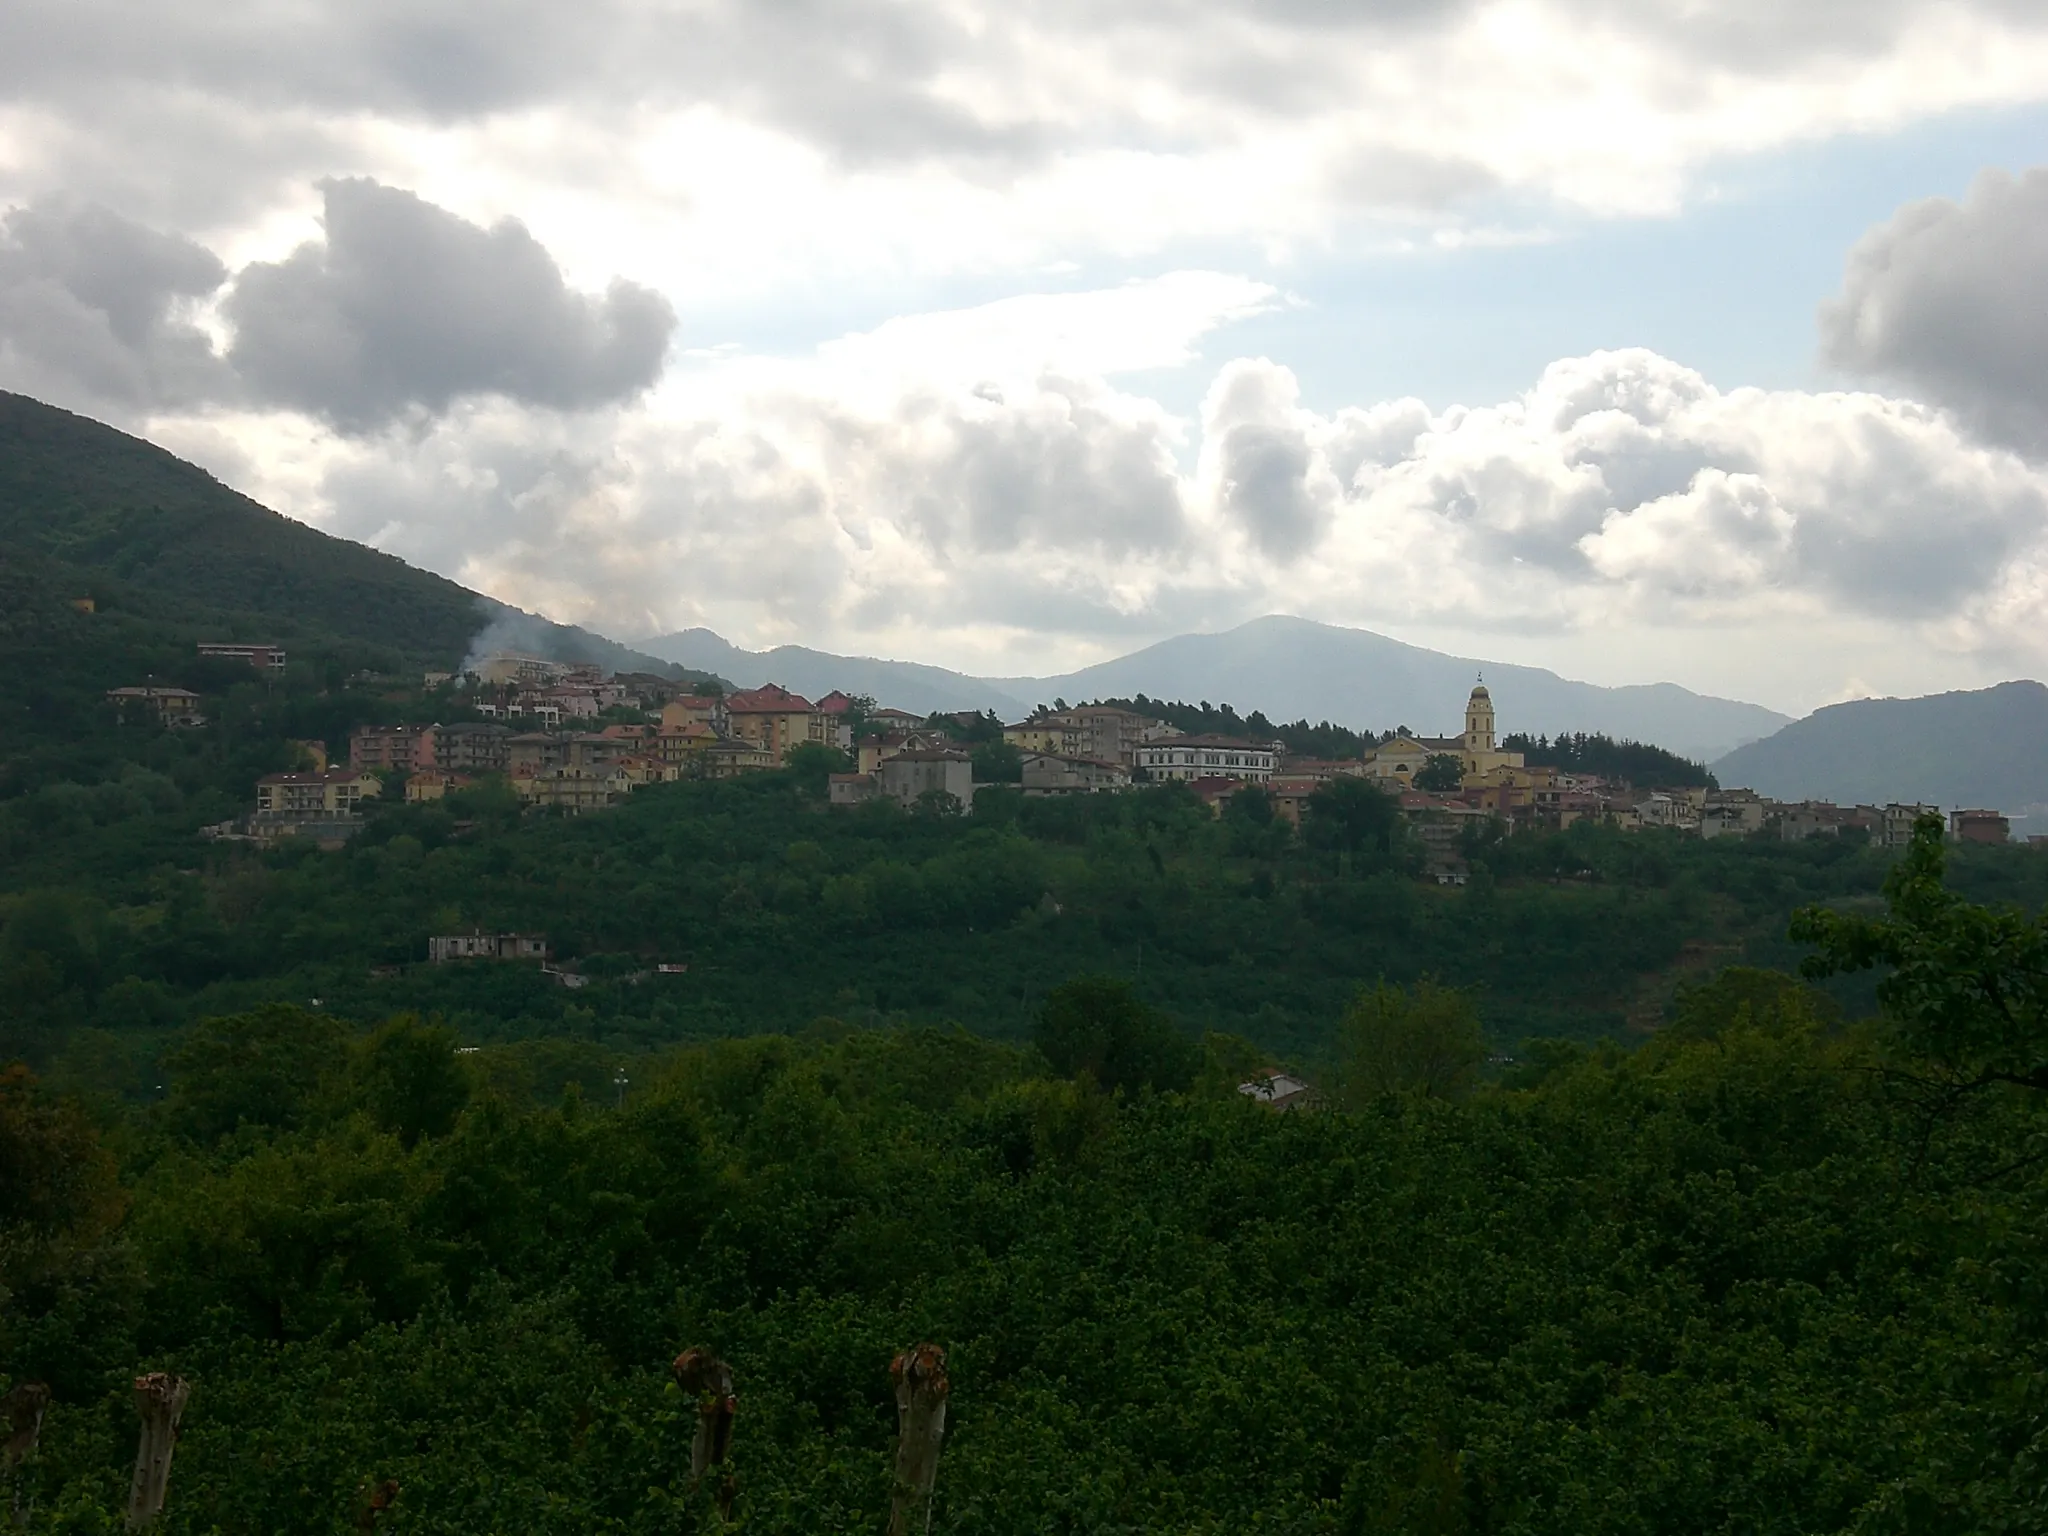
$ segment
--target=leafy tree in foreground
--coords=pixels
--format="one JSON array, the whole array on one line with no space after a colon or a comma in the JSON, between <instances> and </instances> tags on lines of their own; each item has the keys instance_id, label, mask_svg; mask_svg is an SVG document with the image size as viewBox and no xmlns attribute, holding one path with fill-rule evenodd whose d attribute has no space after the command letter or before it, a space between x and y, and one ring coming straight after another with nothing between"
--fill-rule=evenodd
<instances>
[{"instance_id":1,"label":"leafy tree in foreground","mask_svg":"<svg viewBox=\"0 0 2048 1536\"><path fill-rule=\"evenodd\" d=\"M1973 904L1944 886L1945 853L1941 817L1930 814L1918 819L1910 848L1884 879L1887 914L1879 919L1817 907L1805 907L1793 915L1790 936L1818 950L1803 963L1807 976L1818 978L1876 967L1890 968L1878 988L1879 1001L1901 1030L1901 1044L1949 1076L1953 1087L1964 1092L2001 1083L2048 1091L2048 917L2032 917L2017 908Z\"/></svg>"},{"instance_id":2,"label":"leafy tree in foreground","mask_svg":"<svg viewBox=\"0 0 2048 1536\"><path fill-rule=\"evenodd\" d=\"M1340 1104L1361 1108L1387 1096L1406 1094L1449 1099L1463 1097L1474 1084L1485 1059L1485 1047L1478 1014L1468 994L1424 978L1410 992L1383 982L1360 992L1340 1023L1335 1084Z\"/></svg>"},{"instance_id":3,"label":"leafy tree in foreground","mask_svg":"<svg viewBox=\"0 0 2048 1536\"><path fill-rule=\"evenodd\" d=\"M1415 775L1414 784L1417 789L1433 792L1449 792L1459 788L1463 778L1463 762L1453 753L1433 753L1428 756L1422 768Z\"/></svg>"},{"instance_id":4,"label":"leafy tree in foreground","mask_svg":"<svg viewBox=\"0 0 2048 1536\"><path fill-rule=\"evenodd\" d=\"M1032 1037L1056 1073L1066 1078L1087 1072L1103 1090L1183 1090L1192 1085L1200 1059L1197 1047L1180 1034L1164 1014L1140 1000L1127 981L1095 976L1068 982L1047 995Z\"/></svg>"}]
</instances>

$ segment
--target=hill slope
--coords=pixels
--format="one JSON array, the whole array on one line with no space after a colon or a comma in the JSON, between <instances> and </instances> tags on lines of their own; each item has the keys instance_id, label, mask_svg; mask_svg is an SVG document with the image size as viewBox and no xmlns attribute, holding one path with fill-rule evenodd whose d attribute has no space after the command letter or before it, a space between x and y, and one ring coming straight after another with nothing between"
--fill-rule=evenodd
<instances>
[{"instance_id":1,"label":"hill slope","mask_svg":"<svg viewBox=\"0 0 2048 1536\"><path fill-rule=\"evenodd\" d=\"M837 656L790 645L761 653L741 650L707 629L695 629L639 642L655 655L720 672L750 686L772 680L814 695L835 688L872 693L884 703L921 711L992 707L1010 719L1037 703L1146 694L1155 698L1223 702L1282 721L1300 718L1381 730L1404 724L1424 733L1461 730L1461 710L1476 674L1483 670L1494 692L1502 730L1599 732L1646 741L1703 761L1780 728L1789 718L1755 705L1696 694L1672 684L1609 688L1568 680L1544 669L1444 655L1366 631L1273 615L1218 634L1185 635L1086 669L1051 677L978 678L932 666Z\"/></svg>"},{"instance_id":2,"label":"hill slope","mask_svg":"<svg viewBox=\"0 0 2048 1536\"><path fill-rule=\"evenodd\" d=\"M1383 729L1402 724L1426 734L1461 730L1463 704L1477 674L1483 670L1505 732L1593 731L1654 743L1691 758L1709 758L1785 725L1788 717L1753 704L1701 695L1669 683L1610 688L1569 680L1545 669L1446 655L1365 631L1283 616L1268 616L1219 634L1179 636L1118 659L1054 678L992 681L1038 699L1128 695L1142 691L1155 697L1208 699L1261 708L1274 720L1301 718Z\"/></svg>"},{"instance_id":3,"label":"hill slope","mask_svg":"<svg viewBox=\"0 0 2048 1536\"><path fill-rule=\"evenodd\" d=\"M273 512L161 448L97 422L16 394L0 392L0 552L9 552L18 571L29 564L67 585L67 596L110 597L133 617L139 606L174 630L198 625L214 639L349 642L394 654L407 665L453 667L489 622L506 618L522 642L559 659L593 661L624 669L675 670L590 632L536 618L374 549L329 535Z\"/></svg>"},{"instance_id":4,"label":"hill slope","mask_svg":"<svg viewBox=\"0 0 2048 1536\"><path fill-rule=\"evenodd\" d=\"M1723 784L1741 784L1781 799L1825 798L1844 803L1925 802L1948 806L1980 806L2014 811L2048 802L2048 688L2036 681L2012 681L1981 690L1952 692L1917 698L1861 700L1830 706L1729 754L1712 765Z\"/></svg>"},{"instance_id":5,"label":"hill slope","mask_svg":"<svg viewBox=\"0 0 2048 1536\"><path fill-rule=\"evenodd\" d=\"M772 681L814 698L836 690L869 694L887 705L927 713L990 708L1010 720L1029 710L1024 698L979 679L939 667L867 657L846 657L790 644L756 652L738 647L709 629L695 628L638 641L640 648L663 659L726 676L742 687L756 687Z\"/></svg>"}]
</instances>

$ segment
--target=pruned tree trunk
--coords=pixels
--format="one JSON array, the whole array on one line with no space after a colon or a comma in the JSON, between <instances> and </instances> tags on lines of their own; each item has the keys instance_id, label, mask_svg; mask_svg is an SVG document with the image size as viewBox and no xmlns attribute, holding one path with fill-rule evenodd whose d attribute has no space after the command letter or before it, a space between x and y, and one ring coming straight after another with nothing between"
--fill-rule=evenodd
<instances>
[{"instance_id":1,"label":"pruned tree trunk","mask_svg":"<svg viewBox=\"0 0 2048 1536\"><path fill-rule=\"evenodd\" d=\"M911 1532L929 1532L932 1513L932 1499L945 1424L949 1385L943 1348L925 1342L905 1351L891 1363L899 1413L899 1445L896 1459L889 1536L911 1536Z\"/></svg>"},{"instance_id":2,"label":"pruned tree trunk","mask_svg":"<svg viewBox=\"0 0 2048 1536\"><path fill-rule=\"evenodd\" d=\"M160 1371L135 1378L135 1398L142 1425L127 1514L128 1527L138 1529L150 1524L162 1512L180 1417L191 1392L187 1380Z\"/></svg>"},{"instance_id":3,"label":"pruned tree trunk","mask_svg":"<svg viewBox=\"0 0 2048 1536\"><path fill-rule=\"evenodd\" d=\"M737 1404L731 1368L710 1350L691 1347L678 1356L671 1367L681 1390L697 1398L698 1416L692 1447L690 1485L695 1490L712 1468L722 1466L729 1452ZM729 1520L737 1483L729 1473L721 1474L715 1493L721 1520Z\"/></svg>"},{"instance_id":4,"label":"pruned tree trunk","mask_svg":"<svg viewBox=\"0 0 2048 1536\"><path fill-rule=\"evenodd\" d=\"M0 1470L14 1473L36 1450L43 1421L51 1396L49 1388L43 1383L21 1382L0 1398L0 1422L4 1422L8 1437L0 1446ZM13 1519L18 1526L27 1527L28 1516L20 1481L10 1477L14 1485L11 1495Z\"/></svg>"},{"instance_id":5,"label":"pruned tree trunk","mask_svg":"<svg viewBox=\"0 0 2048 1536\"><path fill-rule=\"evenodd\" d=\"M373 1486L365 1479L361 1487L356 1523L358 1530L365 1532L374 1532L381 1517L391 1509L401 1490L401 1486L396 1480L386 1479Z\"/></svg>"}]
</instances>

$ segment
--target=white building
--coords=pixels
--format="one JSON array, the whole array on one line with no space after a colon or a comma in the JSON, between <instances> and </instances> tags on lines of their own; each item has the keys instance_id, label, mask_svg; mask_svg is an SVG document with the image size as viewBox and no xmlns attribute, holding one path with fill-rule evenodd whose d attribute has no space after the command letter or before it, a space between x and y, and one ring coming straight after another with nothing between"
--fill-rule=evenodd
<instances>
[{"instance_id":1,"label":"white building","mask_svg":"<svg viewBox=\"0 0 2048 1536\"><path fill-rule=\"evenodd\" d=\"M1229 778L1262 784L1274 774L1276 757L1275 745L1217 736L1183 736L1141 744L1138 750L1140 765L1153 780L1191 780L1207 778Z\"/></svg>"}]
</instances>

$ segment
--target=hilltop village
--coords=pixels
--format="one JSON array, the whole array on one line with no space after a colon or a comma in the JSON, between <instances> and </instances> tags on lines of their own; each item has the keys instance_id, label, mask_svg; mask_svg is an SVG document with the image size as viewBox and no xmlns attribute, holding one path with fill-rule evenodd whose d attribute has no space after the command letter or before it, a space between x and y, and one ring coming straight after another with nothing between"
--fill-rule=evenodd
<instances>
[{"instance_id":1,"label":"hilltop village","mask_svg":"<svg viewBox=\"0 0 2048 1536\"><path fill-rule=\"evenodd\" d=\"M1237 797L1250 796L1258 813L1299 826L1331 785L1356 780L1389 795L1423 848L1432 877L1460 884L1471 838L1566 828L1588 819L1625 830L1661 829L1702 838L1851 836L1882 846L1905 846L1916 818L1938 808L1912 803L1855 806L1774 800L1740 787L1631 781L1532 762L1502 743L1490 690L1481 680L1465 700L1460 734L1428 737L1402 729L1366 739L1358 756L1316 758L1290 754L1284 741L1189 732L1121 704L1052 705L1013 723L970 711L922 716L837 690L814 701L774 683L742 690L499 653L460 673L425 673L420 686L450 720L364 725L348 735L346 762L330 762L327 742L300 742L301 766L261 777L248 815L209 829L211 836L269 843L295 836L338 847L361 826L367 802L393 796L420 803L499 780L529 809L576 815L607 809L648 785L687 779L721 779L802 765L823 774L829 805L844 808L880 801L933 814L972 814L978 792L997 786L1032 797L1117 793L1148 784L1178 782L1219 816ZM142 713L171 728L203 728L200 697L183 689L141 686L113 689L107 699L125 719ZM1968 842L2007 842L2011 827L1998 811L1953 810L1950 835ZM286 662L280 646L204 645L201 653L275 674Z\"/></svg>"}]
</instances>

